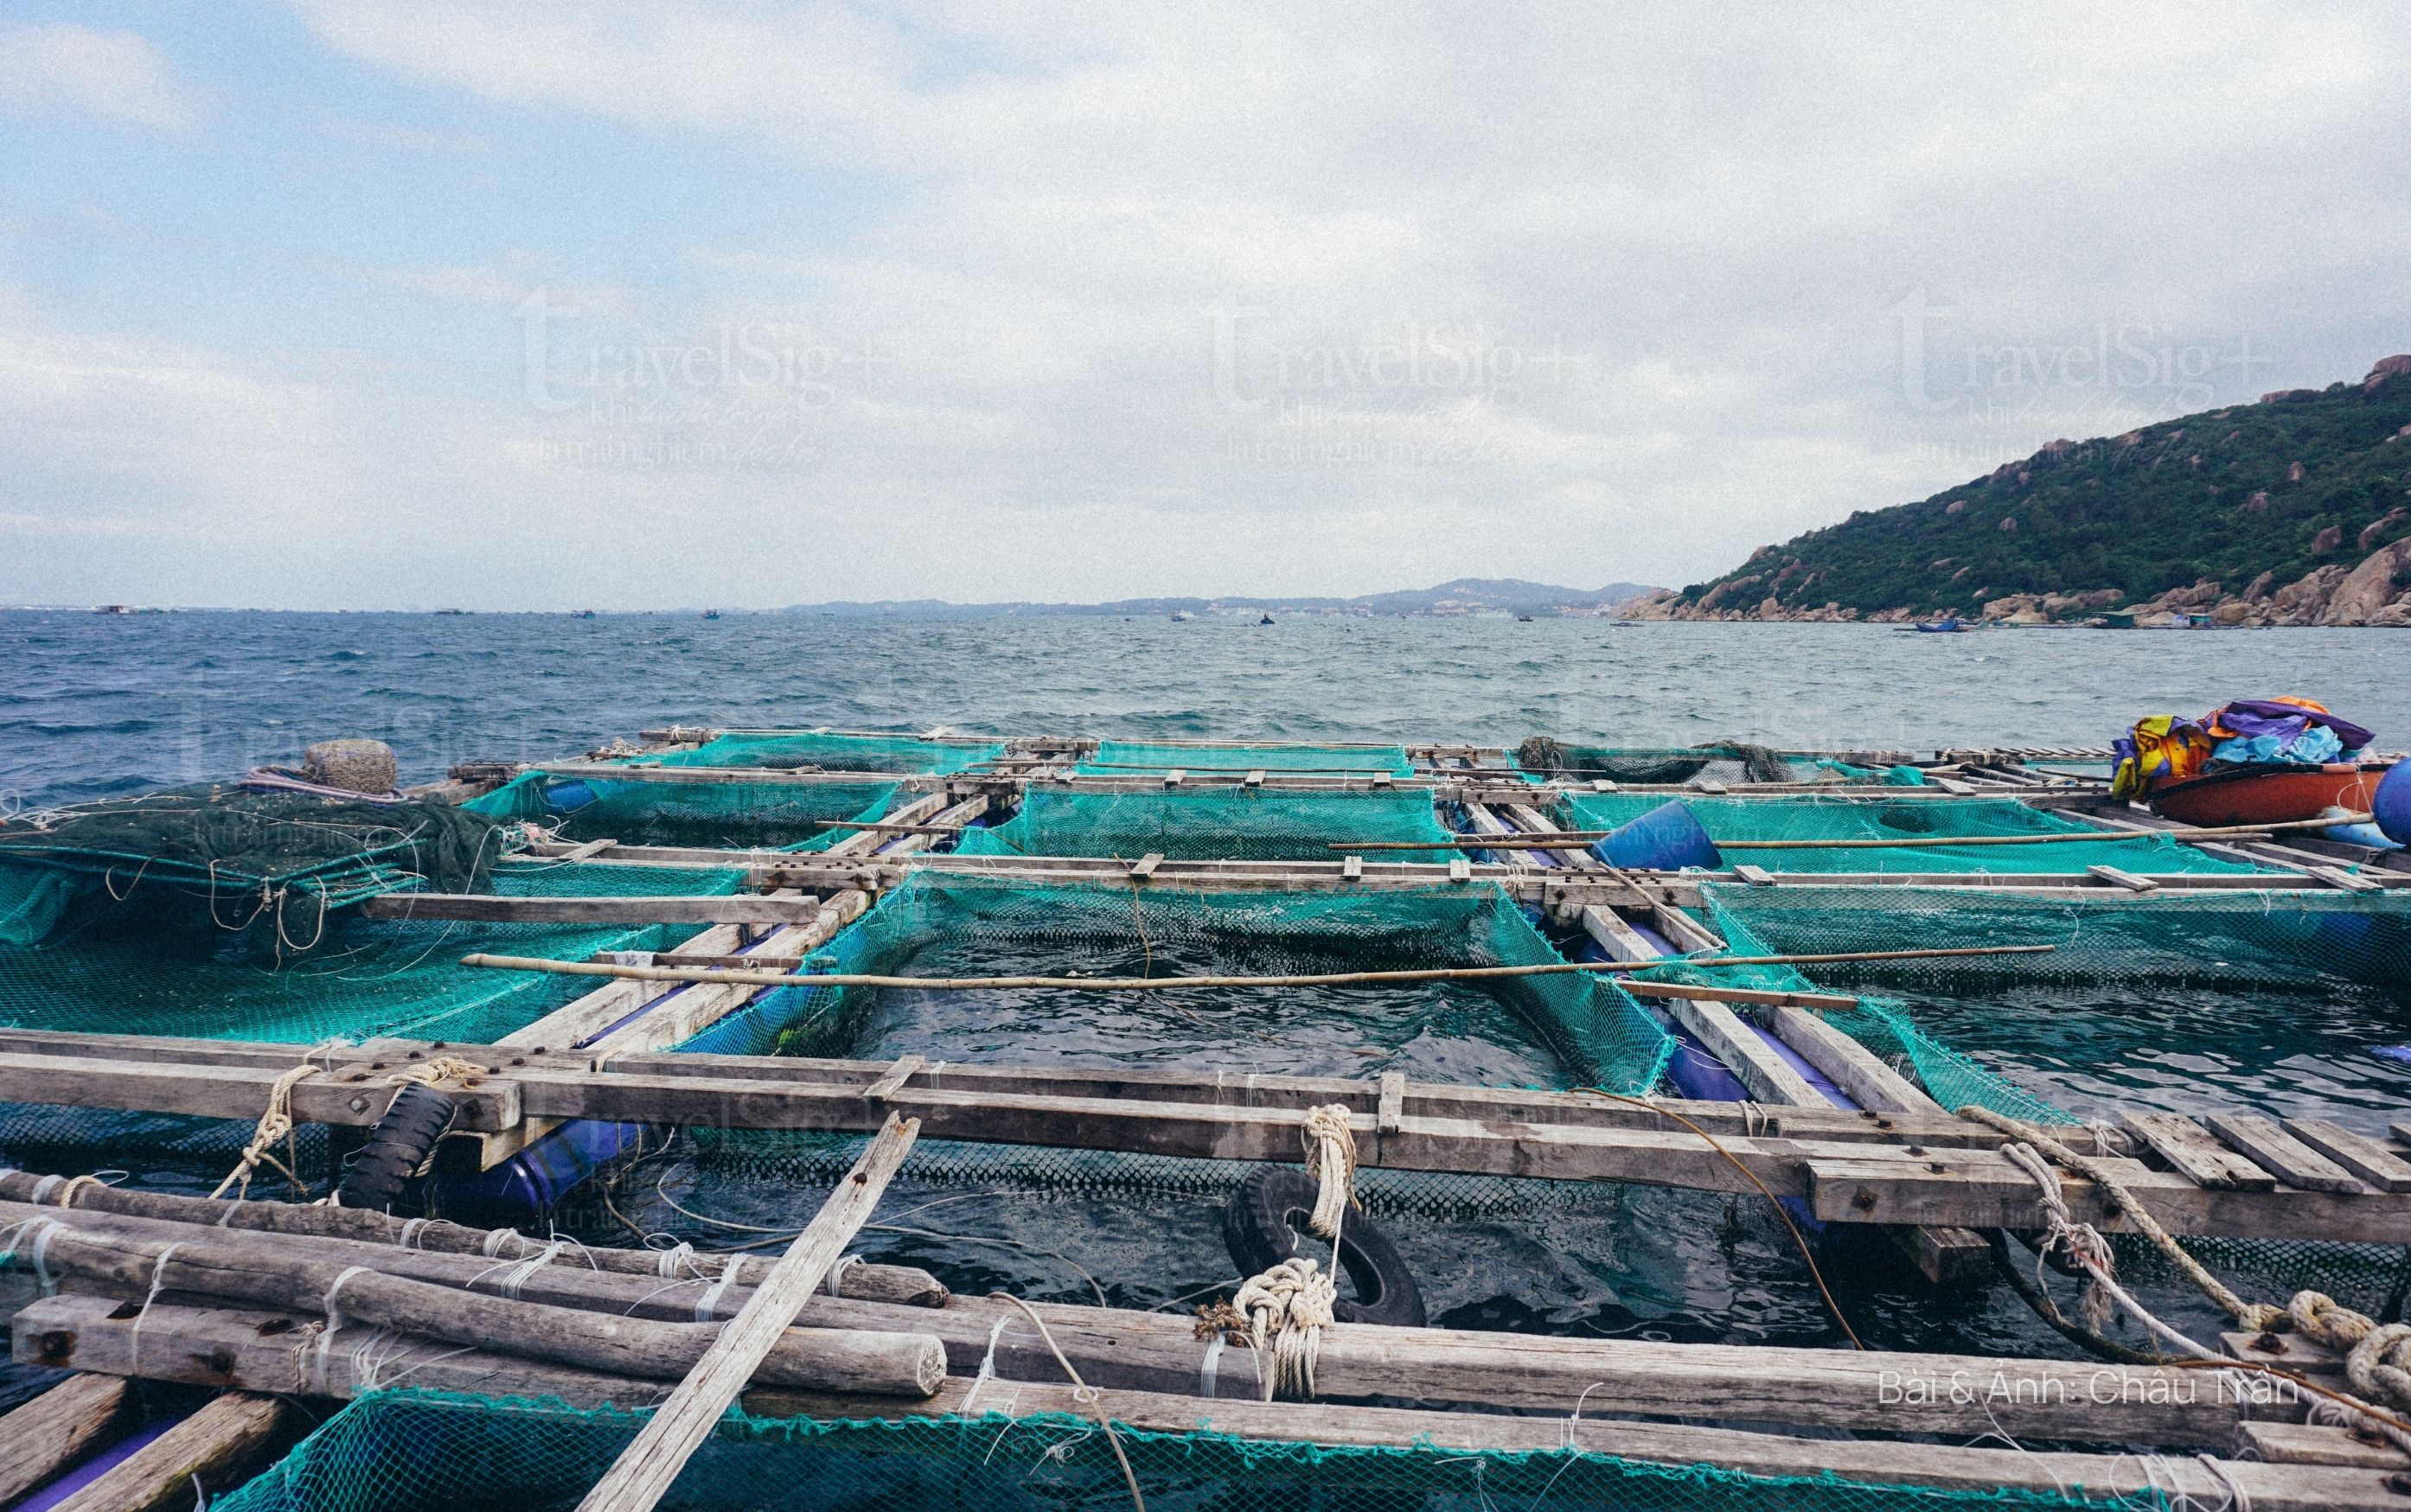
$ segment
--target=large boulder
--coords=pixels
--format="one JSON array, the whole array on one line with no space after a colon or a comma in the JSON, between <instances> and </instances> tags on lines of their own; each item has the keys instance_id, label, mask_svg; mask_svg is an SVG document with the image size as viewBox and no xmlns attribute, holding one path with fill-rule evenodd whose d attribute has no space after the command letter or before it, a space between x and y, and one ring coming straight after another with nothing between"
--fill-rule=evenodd
<instances>
[{"instance_id":1,"label":"large boulder","mask_svg":"<svg viewBox=\"0 0 2411 1512\"><path fill-rule=\"evenodd\" d=\"M2374 552L2341 580L2334 589L2319 619L2320 624L2343 626L2365 625L2397 598L2397 580L2411 564L2411 541L2400 542Z\"/></svg>"},{"instance_id":2,"label":"large boulder","mask_svg":"<svg viewBox=\"0 0 2411 1512\"><path fill-rule=\"evenodd\" d=\"M2316 569L2296 581L2277 589L2272 600L2272 618L2275 623L2294 625L2317 623L2337 586L2347 575L2347 569L2340 564L2332 564Z\"/></svg>"}]
</instances>

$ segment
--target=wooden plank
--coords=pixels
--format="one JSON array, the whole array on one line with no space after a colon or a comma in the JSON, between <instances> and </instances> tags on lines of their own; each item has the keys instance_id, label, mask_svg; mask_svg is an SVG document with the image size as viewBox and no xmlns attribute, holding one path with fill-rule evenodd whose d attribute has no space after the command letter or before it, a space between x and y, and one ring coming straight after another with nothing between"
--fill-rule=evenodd
<instances>
[{"instance_id":1,"label":"wooden plank","mask_svg":"<svg viewBox=\"0 0 2411 1512\"><path fill-rule=\"evenodd\" d=\"M1725 948L1725 941L1670 902L1659 902L1652 906L1651 912L1658 932L1686 953L1702 951L1720 951ZM1696 894L1691 901L1697 902Z\"/></svg>"},{"instance_id":2,"label":"wooden plank","mask_svg":"<svg viewBox=\"0 0 2411 1512\"><path fill-rule=\"evenodd\" d=\"M2389 1470L2411 1468L2411 1456L2381 1440L2361 1437L2345 1429L2281 1421L2247 1420L2239 1424L2237 1448L2267 1463L2331 1465Z\"/></svg>"},{"instance_id":3,"label":"wooden plank","mask_svg":"<svg viewBox=\"0 0 2411 1512\"><path fill-rule=\"evenodd\" d=\"M1770 1028L1786 1044L1831 1080L1863 1108L1884 1112L1943 1112L1938 1103L1852 1038L1810 1011L1789 1006L1772 1009Z\"/></svg>"},{"instance_id":4,"label":"wooden plank","mask_svg":"<svg viewBox=\"0 0 2411 1512\"><path fill-rule=\"evenodd\" d=\"M1361 880L1364 875L1364 861L1362 855L1351 854L1343 857L1342 867L1342 879L1352 881Z\"/></svg>"},{"instance_id":5,"label":"wooden plank","mask_svg":"<svg viewBox=\"0 0 2411 1512\"><path fill-rule=\"evenodd\" d=\"M1185 769L1175 768L1165 772L1162 779L1162 787L1173 788L1180 786L1188 775Z\"/></svg>"},{"instance_id":6,"label":"wooden plank","mask_svg":"<svg viewBox=\"0 0 2411 1512\"><path fill-rule=\"evenodd\" d=\"M1447 879L1452 883L1461 884L1469 883L1472 875L1470 864L1468 859L1460 857L1449 861L1447 868Z\"/></svg>"},{"instance_id":7,"label":"wooden plank","mask_svg":"<svg viewBox=\"0 0 2411 1512\"><path fill-rule=\"evenodd\" d=\"M760 994L760 989L732 984L701 986L658 1001L631 1021L611 1027L587 1041L583 1047L600 1065L617 1056L669 1049L741 1009ZM831 895L811 923L767 936L761 944L782 954L797 953L809 956L867 910L870 900L861 892L843 892Z\"/></svg>"},{"instance_id":8,"label":"wooden plank","mask_svg":"<svg viewBox=\"0 0 2411 1512\"><path fill-rule=\"evenodd\" d=\"M0 1505L7 1505L50 1481L87 1453L115 1440L134 1425L140 1413L127 1382L120 1377L86 1373L73 1375L0 1417Z\"/></svg>"},{"instance_id":9,"label":"wooden plank","mask_svg":"<svg viewBox=\"0 0 2411 1512\"><path fill-rule=\"evenodd\" d=\"M2411 1164L2376 1141L2321 1119L2284 1120L2282 1128L2303 1144L2339 1165L2375 1190L2391 1193L2411 1192Z\"/></svg>"},{"instance_id":10,"label":"wooden plank","mask_svg":"<svg viewBox=\"0 0 2411 1512\"><path fill-rule=\"evenodd\" d=\"M1164 862L1164 855L1161 852L1147 852L1132 865L1130 874L1133 880L1148 880Z\"/></svg>"},{"instance_id":11,"label":"wooden plank","mask_svg":"<svg viewBox=\"0 0 2411 1512\"><path fill-rule=\"evenodd\" d=\"M2223 1146L2191 1120L2173 1113L2139 1112L2122 1109L2117 1113L2118 1124L2156 1153L2173 1169L2202 1187L2216 1189L2269 1190L2275 1185L2275 1178L2248 1160Z\"/></svg>"},{"instance_id":12,"label":"wooden plank","mask_svg":"<svg viewBox=\"0 0 2411 1512\"><path fill-rule=\"evenodd\" d=\"M2286 1184L2304 1190L2355 1193L2367 1189L2350 1172L2285 1131L2274 1120L2254 1115L2214 1113L2204 1116L2203 1123L2221 1140Z\"/></svg>"},{"instance_id":13,"label":"wooden plank","mask_svg":"<svg viewBox=\"0 0 2411 1512\"><path fill-rule=\"evenodd\" d=\"M2333 865L2314 865L2303 868L2306 874L2337 888L2359 893L2381 892L2381 884Z\"/></svg>"},{"instance_id":14,"label":"wooden plank","mask_svg":"<svg viewBox=\"0 0 2411 1512\"><path fill-rule=\"evenodd\" d=\"M824 858L869 857L875 853L901 855L927 849L928 837L907 835L899 837L875 831L858 833L838 841L816 854ZM883 816L885 822L911 825L935 821L949 806L948 792L942 789L921 795Z\"/></svg>"},{"instance_id":15,"label":"wooden plank","mask_svg":"<svg viewBox=\"0 0 2411 1512\"><path fill-rule=\"evenodd\" d=\"M902 1054L877 1081L863 1089L861 1096L867 1101L878 1102L884 1101L903 1086L925 1064L924 1058L916 1054Z\"/></svg>"},{"instance_id":16,"label":"wooden plank","mask_svg":"<svg viewBox=\"0 0 2411 1512\"><path fill-rule=\"evenodd\" d=\"M44 1054L0 1054L0 1099L251 1120L265 1110L270 1088L283 1073L272 1067L133 1063ZM397 1091L381 1074L338 1069L298 1083L290 1091L296 1121L358 1127L374 1125ZM473 1088L446 1087L457 1100L456 1127L464 1131L496 1131L519 1123L521 1113L517 1083L493 1078Z\"/></svg>"},{"instance_id":17,"label":"wooden plank","mask_svg":"<svg viewBox=\"0 0 2411 1512\"><path fill-rule=\"evenodd\" d=\"M1718 1002L1671 999L1669 1012L1742 1081L1756 1101L1805 1106L1830 1106L1827 1100L1729 1008Z\"/></svg>"},{"instance_id":18,"label":"wooden plank","mask_svg":"<svg viewBox=\"0 0 2411 1512\"><path fill-rule=\"evenodd\" d=\"M762 787L826 786L862 786L874 784L925 782L934 779L913 774L809 771L771 768L685 766L601 763L579 761L540 763L527 768L555 778L689 785Z\"/></svg>"},{"instance_id":19,"label":"wooden plank","mask_svg":"<svg viewBox=\"0 0 2411 1512\"><path fill-rule=\"evenodd\" d=\"M2155 892L2161 884L2155 880L2132 874L2110 865L2097 864L2086 867L2087 874L2110 884L2139 893Z\"/></svg>"},{"instance_id":20,"label":"wooden plank","mask_svg":"<svg viewBox=\"0 0 2411 1512\"><path fill-rule=\"evenodd\" d=\"M1938 1287L1956 1287L1980 1283L1993 1276L1995 1269L1991 1245L1983 1235L1968 1228L1951 1226L1910 1226L1887 1230L1928 1282Z\"/></svg>"},{"instance_id":21,"label":"wooden plank","mask_svg":"<svg viewBox=\"0 0 2411 1512\"><path fill-rule=\"evenodd\" d=\"M578 1505L580 1512L646 1512L659 1503L688 1460L750 1382L755 1371L875 1207L914 1141L919 1125L912 1120L890 1119L736 1318L723 1327L709 1350Z\"/></svg>"},{"instance_id":22,"label":"wooden plank","mask_svg":"<svg viewBox=\"0 0 2411 1512\"><path fill-rule=\"evenodd\" d=\"M585 860L607 850L618 844L618 840L611 838L598 838L575 845L572 849L561 854L557 860L573 863Z\"/></svg>"},{"instance_id":23,"label":"wooden plank","mask_svg":"<svg viewBox=\"0 0 2411 1512\"><path fill-rule=\"evenodd\" d=\"M1650 961L1664 958L1662 952L1618 915L1603 906L1584 906L1577 913L1578 922L1610 959L1629 962Z\"/></svg>"},{"instance_id":24,"label":"wooden plank","mask_svg":"<svg viewBox=\"0 0 2411 1512\"><path fill-rule=\"evenodd\" d=\"M387 920L428 919L514 923L799 923L809 922L820 905L811 896L776 897L757 894L573 896L545 897L418 893L387 894L365 900L358 906L365 917Z\"/></svg>"},{"instance_id":25,"label":"wooden plank","mask_svg":"<svg viewBox=\"0 0 2411 1512\"><path fill-rule=\"evenodd\" d=\"M1380 1076L1376 1123L1376 1132L1396 1132L1402 1120L1406 1081L1403 1072L1386 1071Z\"/></svg>"},{"instance_id":26,"label":"wooden plank","mask_svg":"<svg viewBox=\"0 0 2411 1512\"><path fill-rule=\"evenodd\" d=\"M1776 885L1776 879L1762 867L1745 864L1732 866L1733 875L1752 887L1769 887Z\"/></svg>"},{"instance_id":27,"label":"wooden plank","mask_svg":"<svg viewBox=\"0 0 2411 1512\"><path fill-rule=\"evenodd\" d=\"M1248 772L1245 777L1243 786L1249 788L1259 788L1263 786L1267 773L1262 769L1255 769Z\"/></svg>"},{"instance_id":28,"label":"wooden plank","mask_svg":"<svg viewBox=\"0 0 2411 1512\"><path fill-rule=\"evenodd\" d=\"M240 1483L285 1438L293 1410L274 1397L230 1391L218 1397L52 1507L54 1512L154 1512L191 1505L197 1487L204 1497Z\"/></svg>"}]
</instances>

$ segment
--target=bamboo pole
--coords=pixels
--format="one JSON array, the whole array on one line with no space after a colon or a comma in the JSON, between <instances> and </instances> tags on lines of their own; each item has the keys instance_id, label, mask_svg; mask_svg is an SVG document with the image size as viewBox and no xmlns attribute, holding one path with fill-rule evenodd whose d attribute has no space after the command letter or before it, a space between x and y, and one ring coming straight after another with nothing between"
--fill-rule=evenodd
<instances>
[{"instance_id":1,"label":"bamboo pole","mask_svg":"<svg viewBox=\"0 0 2411 1512\"><path fill-rule=\"evenodd\" d=\"M2370 822L2372 814L2359 813L2323 819L2218 827L2163 830L2099 831L2009 836L1936 836L1896 838L1810 839L1711 839L1719 850L1925 849L1948 847L2017 845L2085 842L2112 843L2164 837L2181 841L2253 836ZM1619 832L1592 830L1532 833L1498 836L1468 835L1450 841L1328 842L1327 849L1345 851L1450 850L1554 849L1609 838Z\"/></svg>"},{"instance_id":2,"label":"bamboo pole","mask_svg":"<svg viewBox=\"0 0 2411 1512\"><path fill-rule=\"evenodd\" d=\"M734 983L769 987L857 987L942 991L1041 989L1083 992L1158 991L1200 988L1307 987L1408 984L1454 981L1483 981L1575 973L1629 973L1673 964L1702 967L1813 965L2050 952L2057 947L2041 944L1683 959L1679 962L1556 962L1527 965L1427 968L1276 976L1224 975L1153 978L1008 976L978 978L938 978L855 973L813 975L710 968L650 967L476 953L462 957L462 966L672 982Z\"/></svg>"}]
</instances>

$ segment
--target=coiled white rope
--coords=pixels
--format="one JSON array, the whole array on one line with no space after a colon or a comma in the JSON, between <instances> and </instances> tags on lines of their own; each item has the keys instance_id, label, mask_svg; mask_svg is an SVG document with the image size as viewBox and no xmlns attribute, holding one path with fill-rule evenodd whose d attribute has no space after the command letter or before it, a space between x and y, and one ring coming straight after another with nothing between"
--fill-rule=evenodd
<instances>
[{"instance_id":1,"label":"coiled white rope","mask_svg":"<svg viewBox=\"0 0 2411 1512\"><path fill-rule=\"evenodd\" d=\"M1249 1319L1250 1344L1261 1355L1269 1349L1273 1369L1263 1376L1262 1401L1273 1401L1278 1390L1297 1397L1312 1397L1321 1330L1334 1322L1337 1289L1333 1275L1323 1272L1312 1258L1292 1257L1241 1285L1233 1305Z\"/></svg>"},{"instance_id":2,"label":"coiled white rope","mask_svg":"<svg viewBox=\"0 0 2411 1512\"><path fill-rule=\"evenodd\" d=\"M1344 1104L1337 1103L1308 1108L1301 1134L1307 1172L1320 1183L1316 1203L1308 1221L1310 1229L1318 1236L1337 1242L1346 1211L1354 1205L1353 1180L1357 1158L1352 1138L1350 1109Z\"/></svg>"}]
</instances>

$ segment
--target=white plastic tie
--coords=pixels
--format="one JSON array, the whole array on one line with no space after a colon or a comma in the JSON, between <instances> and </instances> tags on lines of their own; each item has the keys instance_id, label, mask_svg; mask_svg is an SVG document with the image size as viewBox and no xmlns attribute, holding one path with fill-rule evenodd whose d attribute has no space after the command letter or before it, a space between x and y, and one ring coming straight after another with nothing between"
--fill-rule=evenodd
<instances>
[{"instance_id":1,"label":"white plastic tie","mask_svg":"<svg viewBox=\"0 0 2411 1512\"><path fill-rule=\"evenodd\" d=\"M329 1374L332 1340L344 1325L344 1318L336 1301L341 1288L355 1275L371 1272L370 1267L356 1265L343 1270L329 1287L321 1301L327 1319L316 1342L312 1371L312 1395L329 1396Z\"/></svg>"},{"instance_id":2,"label":"white plastic tie","mask_svg":"<svg viewBox=\"0 0 2411 1512\"><path fill-rule=\"evenodd\" d=\"M834 1298L841 1295L840 1287L841 1277L849 1268L865 1263L864 1257L859 1254L849 1254L840 1257L830 1269L826 1280L828 1295Z\"/></svg>"},{"instance_id":3,"label":"white plastic tie","mask_svg":"<svg viewBox=\"0 0 2411 1512\"><path fill-rule=\"evenodd\" d=\"M415 1249L418 1247L418 1241L425 1228L431 1220L426 1217L416 1217L405 1220L397 1242L400 1247L406 1249Z\"/></svg>"},{"instance_id":4,"label":"white plastic tie","mask_svg":"<svg viewBox=\"0 0 2411 1512\"><path fill-rule=\"evenodd\" d=\"M1199 1379L1200 1395L1212 1400L1217 1394L1216 1387L1220 1360L1228 1342L1223 1335L1217 1331L1206 1349L1201 1365Z\"/></svg>"},{"instance_id":5,"label":"white plastic tie","mask_svg":"<svg viewBox=\"0 0 2411 1512\"><path fill-rule=\"evenodd\" d=\"M65 1175L52 1173L44 1176L37 1182L29 1199L32 1204L40 1205L48 1201L51 1193L67 1179Z\"/></svg>"},{"instance_id":6,"label":"white plastic tie","mask_svg":"<svg viewBox=\"0 0 2411 1512\"><path fill-rule=\"evenodd\" d=\"M149 1311L164 1287L165 1266L183 1242L176 1242L167 1244L154 1260L153 1272L145 1299L133 1320L129 1334L129 1375L140 1377L139 1359L141 1330Z\"/></svg>"},{"instance_id":7,"label":"white plastic tie","mask_svg":"<svg viewBox=\"0 0 2411 1512\"><path fill-rule=\"evenodd\" d=\"M970 1418L973 1404L984 1389L995 1377L996 1354L1001 1334L1011 1320L1011 1314L999 1316L993 1326L986 1349L973 1381L957 1411L963 1417Z\"/></svg>"},{"instance_id":8,"label":"white plastic tie","mask_svg":"<svg viewBox=\"0 0 2411 1512\"><path fill-rule=\"evenodd\" d=\"M709 1322L721 1299L737 1279L743 1263L743 1257L732 1255L719 1277L704 1293L697 1302L694 1316L697 1322Z\"/></svg>"},{"instance_id":9,"label":"white plastic tie","mask_svg":"<svg viewBox=\"0 0 2411 1512\"><path fill-rule=\"evenodd\" d=\"M681 1242L672 1248L660 1252L657 1267L657 1275L663 1280L677 1280L690 1267L694 1252L691 1243Z\"/></svg>"}]
</instances>

